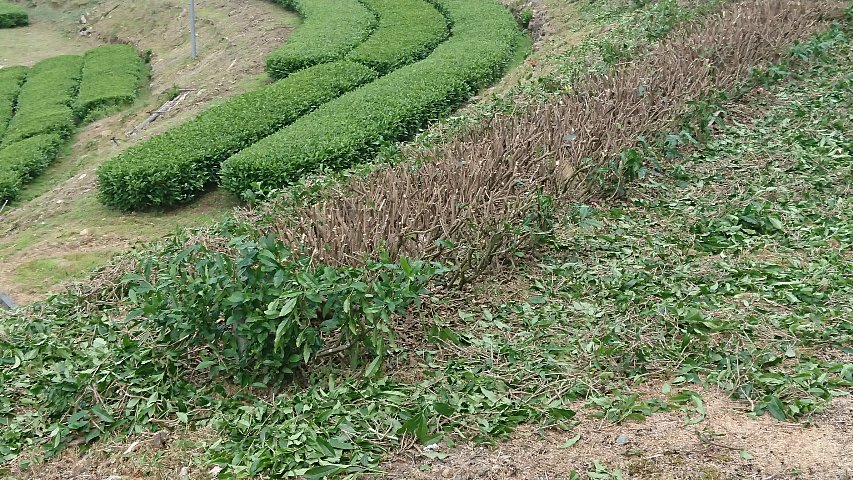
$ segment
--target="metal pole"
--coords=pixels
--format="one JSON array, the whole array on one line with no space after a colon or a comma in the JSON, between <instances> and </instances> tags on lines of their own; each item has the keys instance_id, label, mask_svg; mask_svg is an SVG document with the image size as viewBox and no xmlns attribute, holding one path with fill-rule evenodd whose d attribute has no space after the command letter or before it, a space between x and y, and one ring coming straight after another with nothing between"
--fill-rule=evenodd
<instances>
[{"instance_id":1,"label":"metal pole","mask_svg":"<svg viewBox=\"0 0 853 480\"><path fill-rule=\"evenodd\" d=\"M191 38L192 58L195 59L197 58L197 50L196 31L196 27L195 0L190 0L190 28Z\"/></svg>"}]
</instances>

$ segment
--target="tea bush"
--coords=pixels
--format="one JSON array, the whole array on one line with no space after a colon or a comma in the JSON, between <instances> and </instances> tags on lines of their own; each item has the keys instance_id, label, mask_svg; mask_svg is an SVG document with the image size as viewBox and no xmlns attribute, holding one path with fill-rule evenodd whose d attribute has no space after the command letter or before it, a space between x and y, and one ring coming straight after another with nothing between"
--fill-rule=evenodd
<instances>
[{"instance_id":1,"label":"tea bush","mask_svg":"<svg viewBox=\"0 0 853 480\"><path fill-rule=\"evenodd\" d=\"M21 181L20 177L16 172L4 170L0 170L0 205L6 202L14 199L18 196L21 186Z\"/></svg>"},{"instance_id":2,"label":"tea bush","mask_svg":"<svg viewBox=\"0 0 853 480\"><path fill-rule=\"evenodd\" d=\"M53 57L38 63L31 69L17 98L17 109L10 123L2 143L6 145L40 134L53 133L65 138L69 136L76 124L75 117L71 107L77 94L83 63L83 57L70 55Z\"/></svg>"},{"instance_id":3,"label":"tea bush","mask_svg":"<svg viewBox=\"0 0 853 480\"><path fill-rule=\"evenodd\" d=\"M440 43L447 38L448 32L447 19L429 3L423 0L364 0L364 3L378 15L379 23L376 30L368 39L349 54L347 58L368 66L381 73L387 73L401 66L424 58Z\"/></svg>"},{"instance_id":4,"label":"tea bush","mask_svg":"<svg viewBox=\"0 0 853 480\"><path fill-rule=\"evenodd\" d=\"M174 345L181 344L190 350L203 351L200 368L237 375L244 384L258 379L267 384L279 382L296 368L337 347L346 346L381 357L393 342L389 326L393 315L402 313L410 305L416 302L439 267L423 262L375 260L362 267L334 267L318 264L309 257L290 250L275 238L238 235L229 231L231 239L223 250L215 250L179 237L157 257L148 257L135 274L125 276L133 308L128 318L140 318L155 324L161 336ZM227 222L217 228L233 227Z\"/></svg>"},{"instance_id":5,"label":"tea bush","mask_svg":"<svg viewBox=\"0 0 853 480\"><path fill-rule=\"evenodd\" d=\"M7 67L0 70L0 139L2 139L6 129L13 115L16 101L22 85L27 75L27 68L23 67Z\"/></svg>"},{"instance_id":6,"label":"tea bush","mask_svg":"<svg viewBox=\"0 0 853 480\"><path fill-rule=\"evenodd\" d=\"M25 139L0 149L0 197L0 203L16 198L22 185L28 182L40 174L49 165L54 161L62 142L62 138L56 134L42 134Z\"/></svg>"},{"instance_id":7,"label":"tea bush","mask_svg":"<svg viewBox=\"0 0 853 480\"><path fill-rule=\"evenodd\" d=\"M17 5L6 2L0 1L0 28L10 28L20 26L24 26L29 24L29 18L25 9Z\"/></svg>"},{"instance_id":8,"label":"tea bush","mask_svg":"<svg viewBox=\"0 0 853 480\"><path fill-rule=\"evenodd\" d=\"M143 61L134 47L130 45L117 44L101 46L85 53L79 93L75 105L75 112L79 118L86 118L96 110L121 105L128 105L136 99L139 88L146 73Z\"/></svg>"},{"instance_id":9,"label":"tea bush","mask_svg":"<svg viewBox=\"0 0 853 480\"><path fill-rule=\"evenodd\" d=\"M295 10L305 21L288 39L284 45L270 54L267 59L267 71L271 77L278 79L283 78L296 71L315 65L339 60L368 37L375 25L377 19L363 4L356 0L276 0L279 4L288 9Z\"/></svg>"},{"instance_id":10,"label":"tea bush","mask_svg":"<svg viewBox=\"0 0 853 480\"><path fill-rule=\"evenodd\" d=\"M513 16L502 6L490 0L441 0L438 4L453 23L450 39L440 45L424 60L401 68L362 88L358 89L324 105L275 134L240 152L223 163L220 181L223 187L236 194L242 194L258 182L272 188L289 184L307 174L323 168L339 169L370 158L384 141L395 141L410 137L430 120L447 113L482 87L500 76L513 54L519 34Z\"/></svg>"},{"instance_id":11,"label":"tea bush","mask_svg":"<svg viewBox=\"0 0 853 480\"><path fill-rule=\"evenodd\" d=\"M190 121L131 148L103 164L98 170L100 198L103 203L121 210L133 210L174 205L192 198L201 192L214 178L215 170L223 160L283 127L318 106L375 78L375 72L359 64L342 61L317 66L301 71L273 84L259 88L233 98L202 113Z\"/></svg>"}]
</instances>

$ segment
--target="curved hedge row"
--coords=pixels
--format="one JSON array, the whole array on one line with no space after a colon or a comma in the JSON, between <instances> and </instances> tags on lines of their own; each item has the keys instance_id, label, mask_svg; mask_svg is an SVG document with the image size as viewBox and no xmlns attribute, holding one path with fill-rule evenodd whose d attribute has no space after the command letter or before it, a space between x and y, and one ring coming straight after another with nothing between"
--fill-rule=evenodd
<instances>
[{"instance_id":1,"label":"curved hedge row","mask_svg":"<svg viewBox=\"0 0 853 480\"><path fill-rule=\"evenodd\" d=\"M288 9L295 10L305 21L290 37L284 45L267 57L267 71L272 78L281 79L294 72L315 65L341 59L350 51L366 39L375 25L376 18L366 7L357 0L276 0L279 4Z\"/></svg>"},{"instance_id":2,"label":"curved hedge row","mask_svg":"<svg viewBox=\"0 0 853 480\"><path fill-rule=\"evenodd\" d=\"M0 203L16 198L22 185L28 182L37 176L54 161L63 140L58 134L43 134L28 138L4 147L0 151Z\"/></svg>"},{"instance_id":3,"label":"curved hedge row","mask_svg":"<svg viewBox=\"0 0 853 480\"><path fill-rule=\"evenodd\" d=\"M129 45L117 44L101 46L89 51L85 54L79 92L74 109L79 118L86 118L95 110L114 106L131 104L135 100L145 74L144 62L134 47Z\"/></svg>"},{"instance_id":4,"label":"curved hedge row","mask_svg":"<svg viewBox=\"0 0 853 480\"><path fill-rule=\"evenodd\" d=\"M40 62L31 69L17 99L17 109L10 123L2 143L6 145L43 133L55 133L64 138L70 135L76 125L75 116L71 107L76 97L82 70L83 60L81 56L57 56Z\"/></svg>"},{"instance_id":5,"label":"curved hedge row","mask_svg":"<svg viewBox=\"0 0 853 480\"><path fill-rule=\"evenodd\" d=\"M29 24L29 18L25 9L17 5L6 2L0 1L0 28L10 28L20 26L24 26Z\"/></svg>"},{"instance_id":6,"label":"curved hedge row","mask_svg":"<svg viewBox=\"0 0 853 480\"><path fill-rule=\"evenodd\" d=\"M257 181L271 187L287 185L310 173L323 168L340 169L372 157L383 141L401 140L413 134L430 120L448 112L482 87L499 77L510 60L519 37L514 18L505 8L490 0L438 0L438 4L453 22L451 37L424 60L392 72L372 83L328 103L283 129L225 161L221 171L221 186L240 196Z\"/></svg>"},{"instance_id":7,"label":"curved hedge row","mask_svg":"<svg viewBox=\"0 0 853 480\"><path fill-rule=\"evenodd\" d=\"M366 65L381 73L387 73L401 66L424 58L439 44L447 38L448 32L447 19L429 3L424 0L364 0L364 3L378 15L379 23L372 35L363 43L355 48L346 58Z\"/></svg>"},{"instance_id":8,"label":"curved hedge row","mask_svg":"<svg viewBox=\"0 0 853 480\"><path fill-rule=\"evenodd\" d=\"M297 72L285 79L238 96L205 111L190 121L131 148L103 164L98 170L100 199L105 204L123 210L131 210L176 205L192 198L213 181L215 171L223 160L283 127L320 105L375 78L375 72L359 64L342 61L317 66Z\"/></svg>"},{"instance_id":9,"label":"curved hedge row","mask_svg":"<svg viewBox=\"0 0 853 480\"><path fill-rule=\"evenodd\" d=\"M0 139L2 139L8 125L13 116L16 101L22 85L25 80L27 73L27 67L10 67L0 69Z\"/></svg>"}]
</instances>

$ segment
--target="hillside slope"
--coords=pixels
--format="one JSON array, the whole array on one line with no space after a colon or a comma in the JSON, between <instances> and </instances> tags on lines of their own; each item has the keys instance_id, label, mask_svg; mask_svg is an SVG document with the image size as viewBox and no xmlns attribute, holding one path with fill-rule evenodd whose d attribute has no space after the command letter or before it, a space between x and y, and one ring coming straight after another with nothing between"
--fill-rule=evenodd
<instances>
[{"instance_id":1,"label":"hillside slope","mask_svg":"<svg viewBox=\"0 0 853 480\"><path fill-rule=\"evenodd\" d=\"M95 198L95 168L120 150L191 118L210 104L267 81L264 71L266 55L282 43L299 21L298 16L266 0L218 0L197 2L199 59L192 62L187 31L188 13L185 1L164 0L84 2L62 1L39 1L31 10L32 26L16 29L15 39L0 31L0 63L6 59L19 63L28 58L38 59L57 53L79 53L106 41L131 42L142 51L152 50L151 93L140 101L130 113L117 114L90 124L78 133L71 149L35 183L25 191L23 201L7 207L0 218L0 290L11 294L21 304L41 297L56 284L84 273L137 241L152 239L174 230L179 225L201 224L229 210L233 203L217 193L190 208L165 215L122 215L100 205ZM139 124L167 99L163 94L175 86L194 90L174 110L132 138L124 134ZM14 49L2 48L20 38L30 39Z\"/></svg>"},{"instance_id":2,"label":"hillside slope","mask_svg":"<svg viewBox=\"0 0 853 480\"><path fill-rule=\"evenodd\" d=\"M186 32L187 14L183 0L152 0L136 2L70 0L38 1L32 12L34 21L32 37L65 48L58 53L77 53L104 40L120 39L154 51L152 93L133 115L120 115L94 123L80 133L72 150L52 169L24 193L24 199L0 214L0 289L12 293L19 303L27 303L59 290L70 280L84 277L91 267L105 263L113 253L124 251L132 242L153 240L181 225L198 225L220 216L234 206L234 200L223 193L211 192L191 206L162 215L146 214L123 215L100 205L96 200L95 169L104 161L129 146L187 120L211 103L264 82L263 61L301 20L269 1L198 1L200 60L194 63L188 60L189 43ZM441 135L447 126L472 121L478 117L480 108L492 109L492 95L505 93L520 83L535 84L540 76L550 73L563 57L589 33L609 28L629 6L620 0L587 5L556 0L517 1L504 1L520 18L528 11L531 15L530 27L535 46L531 62L518 65L497 85L484 91L457 115L432 127L428 136ZM197 89L174 110L133 139L123 138L124 132L141 122L144 117L162 103L162 93L174 85ZM32 43L26 51L15 51L19 63L29 55L45 55Z\"/></svg>"}]
</instances>

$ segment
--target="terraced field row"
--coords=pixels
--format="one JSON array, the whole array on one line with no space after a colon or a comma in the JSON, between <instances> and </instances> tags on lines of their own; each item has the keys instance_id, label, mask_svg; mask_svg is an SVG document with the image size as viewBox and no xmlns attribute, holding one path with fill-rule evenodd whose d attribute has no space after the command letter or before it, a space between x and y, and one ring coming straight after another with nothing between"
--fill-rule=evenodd
<instances>
[{"instance_id":1,"label":"terraced field row","mask_svg":"<svg viewBox=\"0 0 853 480\"><path fill-rule=\"evenodd\" d=\"M0 28L11 28L21 26L29 25L29 17L25 9L17 5L2 1L0 1Z\"/></svg>"},{"instance_id":2,"label":"terraced field row","mask_svg":"<svg viewBox=\"0 0 853 480\"><path fill-rule=\"evenodd\" d=\"M71 55L54 57L40 62L31 68L11 67L0 70L0 203L16 199L22 186L37 176L54 160L60 148L70 136L77 125L104 110L127 104L134 100L145 73L144 64L134 48L127 45L108 45L91 50L82 56Z\"/></svg>"},{"instance_id":3,"label":"terraced field row","mask_svg":"<svg viewBox=\"0 0 853 480\"><path fill-rule=\"evenodd\" d=\"M304 15L304 24L285 45L268 56L267 71L277 82L234 98L207 111L186 124L131 148L103 164L99 170L99 198L106 204L122 210L171 207L191 200L215 182L239 196L260 182L263 189L288 185L305 175L325 168L339 169L370 158L382 142L404 140L431 120L449 111L502 74L514 52L520 34L511 13L492 0L280 0L281 4Z\"/></svg>"},{"instance_id":4,"label":"terraced field row","mask_svg":"<svg viewBox=\"0 0 853 480\"><path fill-rule=\"evenodd\" d=\"M267 70L272 78L281 79L294 72L308 67L341 59L346 53L364 41L375 27L377 18L362 4L355 0L276 0L283 7L297 12L304 18L304 24L293 33L285 44L267 58Z\"/></svg>"}]
</instances>

